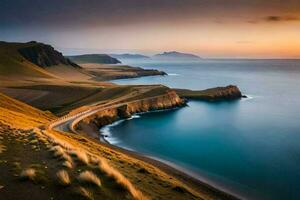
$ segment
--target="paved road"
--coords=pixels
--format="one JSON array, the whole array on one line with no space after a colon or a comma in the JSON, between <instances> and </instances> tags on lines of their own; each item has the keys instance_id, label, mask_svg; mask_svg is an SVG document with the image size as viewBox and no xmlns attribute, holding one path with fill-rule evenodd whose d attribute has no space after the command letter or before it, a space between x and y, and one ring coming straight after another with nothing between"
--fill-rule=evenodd
<instances>
[{"instance_id":1,"label":"paved road","mask_svg":"<svg viewBox=\"0 0 300 200\"><path fill-rule=\"evenodd\" d=\"M154 97L145 98L131 101L127 101L125 100L142 94L135 91L133 92L118 98L112 100L107 102L99 102L86 106L85 105L86 109L80 112L75 113L73 114L69 114L62 117L51 123L48 127L48 129L53 130L68 132L77 133L74 127L82 120L85 118L90 116L100 111L107 109L114 108L134 102L150 99L157 98L162 96L164 95L152 96Z\"/></svg>"}]
</instances>

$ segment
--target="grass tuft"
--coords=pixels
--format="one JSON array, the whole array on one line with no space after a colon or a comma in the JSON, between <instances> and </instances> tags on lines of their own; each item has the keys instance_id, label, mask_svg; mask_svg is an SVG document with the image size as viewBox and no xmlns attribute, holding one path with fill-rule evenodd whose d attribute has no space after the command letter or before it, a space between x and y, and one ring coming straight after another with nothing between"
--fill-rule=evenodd
<instances>
[{"instance_id":1,"label":"grass tuft","mask_svg":"<svg viewBox=\"0 0 300 200\"><path fill-rule=\"evenodd\" d=\"M127 189L134 198L134 199L139 200L147 200L149 199L140 192L140 191L135 188L131 182L118 171L112 167L103 159L101 159L101 161L99 165L100 170L107 174L107 175L111 177L125 189Z\"/></svg>"},{"instance_id":2,"label":"grass tuft","mask_svg":"<svg viewBox=\"0 0 300 200\"><path fill-rule=\"evenodd\" d=\"M93 196L92 192L87 189L83 187L79 187L78 190L78 194L83 197L89 200L93 200L94 199Z\"/></svg>"},{"instance_id":3,"label":"grass tuft","mask_svg":"<svg viewBox=\"0 0 300 200\"><path fill-rule=\"evenodd\" d=\"M54 153L52 154L56 157L61 157L65 152L63 148L59 146L55 146L51 148L50 151Z\"/></svg>"},{"instance_id":4,"label":"grass tuft","mask_svg":"<svg viewBox=\"0 0 300 200\"><path fill-rule=\"evenodd\" d=\"M95 185L99 187L101 186L101 182L100 180L93 172L89 171L85 171L79 174L81 175L78 176L78 180L83 183L89 183Z\"/></svg>"},{"instance_id":5,"label":"grass tuft","mask_svg":"<svg viewBox=\"0 0 300 200\"><path fill-rule=\"evenodd\" d=\"M65 170L61 170L56 173L57 179L59 184L63 186L67 186L71 184L71 182L68 172Z\"/></svg>"},{"instance_id":6,"label":"grass tuft","mask_svg":"<svg viewBox=\"0 0 300 200\"><path fill-rule=\"evenodd\" d=\"M62 164L63 167L69 168L67 169L72 169L73 167L73 166L72 162L66 160L66 162L65 160Z\"/></svg>"},{"instance_id":7,"label":"grass tuft","mask_svg":"<svg viewBox=\"0 0 300 200\"><path fill-rule=\"evenodd\" d=\"M67 161L71 163L73 162L72 159L65 151L61 146L55 146L51 148L50 151L53 152L54 157L57 157L65 161Z\"/></svg>"},{"instance_id":8,"label":"grass tuft","mask_svg":"<svg viewBox=\"0 0 300 200\"><path fill-rule=\"evenodd\" d=\"M77 150L73 150L75 151L70 151L70 154L76 156L76 157L80 163L87 165L89 164L89 158L87 154L85 152Z\"/></svg>"},{"instance_id":9,"label":"grass tuft","mask_svg":"<svg viewBox=\"0 0 300 200\"><path fill-rule=\"evenodd\" d=\"M29 168L25 169L21 172L20 177L21 179L25 180L29 180L34 181L34 180L36 177L36 170L32 168Z\"/></svg>"}]
</instances>

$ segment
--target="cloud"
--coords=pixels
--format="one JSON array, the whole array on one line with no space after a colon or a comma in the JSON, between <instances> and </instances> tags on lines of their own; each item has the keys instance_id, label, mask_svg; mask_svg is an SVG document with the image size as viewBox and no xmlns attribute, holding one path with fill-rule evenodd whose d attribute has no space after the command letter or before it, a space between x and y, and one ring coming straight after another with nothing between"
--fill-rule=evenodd
<instances>
[{"instance_id":1,"label":"cloud","mask_svg":"<svg viewBox=\"0 0 300 200\"><path fill-rule=\"evenodd\" d=\"M270 22L275 22L290 21L299 21L300 19L299 17L295 16L277 16L273 15L275 16L268 16L264 18L265 21Z\"/></svg>"},{"instance_id":2,"label":"cloud","mask_svg":"<svg viewBox=\"0 0 300 200\"><path fill-rule=\"evenodd\" d=\"M256 24L265 22L270 23L288 22L293 22L300 21L300 17L296 16L288 15L268 15L263 17L251 19L247 20L246 22L250 24Z\"/></svg>"}]
</instances>

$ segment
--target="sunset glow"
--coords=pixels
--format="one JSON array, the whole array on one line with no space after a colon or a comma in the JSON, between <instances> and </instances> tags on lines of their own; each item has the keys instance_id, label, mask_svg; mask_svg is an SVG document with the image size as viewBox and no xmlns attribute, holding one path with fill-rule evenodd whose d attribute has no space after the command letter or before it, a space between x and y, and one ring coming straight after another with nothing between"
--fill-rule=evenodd
<instances>
[{"instance_id":1,"label":"sunset glow","mask_svg":"<svg viewBox=\"0 0 300 200\"><path fill-rule=\"evenodd\" d=\"M119 0L109 1L99 1L91 0L86 3L82 0L68 1L63 2L56 0L46 3L40 0L33 5L23 0L16 1L22 6L17 6L9 1L0 2L1 17L0 26L1 30L0 35L1 40L15 40L22 41L37 40L53 44L67 54L71 54L80 51L109 53L118 52L132 52L150 54L169 50L185 51L197 54L203 57L214 58L232 57L255 58L300 58L300 2L295 0L283 1L278 0L272 1L246 1L229 0L223 1L217 0L209 1L201 0L175 1L167 0L161 1L155 0L150 2L145 0L141 1L133 0L124 2Z\"/></svg>"}]
</instances>

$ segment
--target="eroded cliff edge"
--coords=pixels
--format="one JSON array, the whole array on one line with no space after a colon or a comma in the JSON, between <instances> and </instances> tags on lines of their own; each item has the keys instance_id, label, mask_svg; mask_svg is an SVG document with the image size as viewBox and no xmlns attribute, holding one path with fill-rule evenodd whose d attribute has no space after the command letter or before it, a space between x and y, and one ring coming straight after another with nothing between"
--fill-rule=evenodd
<instances>
[{"instance_id":1,"label":"eroded cliff edge","mask_svg":"<svg viewBox=\"0 0 300 200\"><path fill-rule=\"evenodd\" d=\"M90 132L86 131L87 127L94 130L93 137L99 137L98 130L104 126L112 123L120 119L129 118L134 114L139 113L147 112L157 110L162 110L174 108L179 107L186 105L186 99L196 99L213 101L228 100L232 100L239 99L244 97L237 86L228 85L230 86L213 88L205 90L198 91L174 89L167 89L162 93L156 96L152 95L146 95L147 97L142 98L130 99L126 99L120 102L115 103L104 107L95 113L84 118L74 125L74 130L83 130L83 132Z\"/></svg>"},{"instance_id":2,"label":"eroded cliff edge","mask_svg":"<svg viewBox=\"0 0 300 200\"><path fill-rule=\"evenodd\" d=\"M73 127L77 130L83 129L88 126L94 129L98 130L102 127L106 125L110 124L117 120L125 118L130 118L133 114L147 112L157 110L163 110L168 109L185 106L186 105L186 101L178 96L175 90L169 89L164 94L160 95L131 101L117 104L101 110L96 113L89 116L80 121L80 122Z\"/></svg>"},{"instance_id":3,"label":"eroded cliff edge","mask_svg":"<svg viewBox=\"0 0 300 200\"><path fill-rule=\"evenodd\" d=\"M197 90L179 89L175 89L175 90L180 97L188 99L202 100L207 101L214 101L229 100L233 100L243 98L247 98L247 96L242 94L240 90L237 86L233 85L229 85L225 87L220 87L212 88L204 90Z\"/></svg>"}]
</instances>

